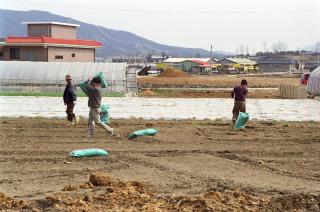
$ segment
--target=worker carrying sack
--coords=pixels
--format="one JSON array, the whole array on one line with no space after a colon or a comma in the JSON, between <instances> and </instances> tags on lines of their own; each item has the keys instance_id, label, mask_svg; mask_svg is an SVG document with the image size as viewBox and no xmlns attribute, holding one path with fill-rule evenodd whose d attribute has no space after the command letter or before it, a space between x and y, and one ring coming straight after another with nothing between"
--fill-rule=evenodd
<instances>
[{"instance_id":1,"label":"worker carrying sack","mask_svg":"<svg viewBox=\"0 0 320 212\"><path fill-rule=\"evenodd\" d=\"M101 88L106 88L107 86L107 82L103 74L103 72L99 72L98 74L93 77L93 79L96 78L100 78L101 82ZM84 92L87 97L88 95L88 93L86 87L86 83L89 81L85 81L81 83L80 83L79 87L80 87L83 92Z\"/></svg>"},{"instance_id":2,"label":"worker carrying sack","mask_svg":"<svg viewBox=\"0 0 320 212\"><path fill-rule=\"evenodd\" d=\"M104 104L102 106L101 104L100 111L100 119L103 123L108 124L110 124L110 118L109 113L110 105Z\"/></svg>"},{"instance_id":3,"label":"worker carrying sack","mask_svg":"<svg viewBox=\"0 0 320 212\"><path fill-rule=\"evenodd\" d=\"M130 134L128 138L131 139L135 138L139 136L147 135L150 136L154 136L157 132L158 134L158 130L157 130L153 128L149 128L149 129L140 130L136 131L131 134Z\"/></svg>"},{"instance_id":4,"label":"worker carrying sack","mask_svg":"<svg viewBox=\"0 0 320 212\"><path fill-rule=\"evenodd\" d=\"M109 155L108 152L102 149L90 148L92 149L87 149L75 150L69 153L69 156L74 157L80 157L78 158L85 157L102 156L107 156Z\"/></svg>"},{"instance_id":5,"label":"worker carrying sack","mask_svg":"<svg viewBox=\"0 0 320 212\"><path fill-rule=\"evenodd\" d=\"M247 123L249 119L249 115L248 113L240 112L238 117L235 123L234 129L235 128L236 129L244 129L246 124Z\"/></svg>"}]
</instances>

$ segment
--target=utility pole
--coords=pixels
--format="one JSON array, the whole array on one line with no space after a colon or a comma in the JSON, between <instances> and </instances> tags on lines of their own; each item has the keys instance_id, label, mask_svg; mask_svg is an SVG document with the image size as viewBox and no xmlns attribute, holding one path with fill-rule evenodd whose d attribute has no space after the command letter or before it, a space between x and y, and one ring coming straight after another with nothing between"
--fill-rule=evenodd
<instances>
[{"instance_id":1,"label":"utility pole","mask_svg":"<svg viewBox=\"0 0 320 212\"><path fill-rule=\"evenodd\" d=\"M210 70L209 75L213 74L212 73L212 46L211 44L210 53L210 60L209 64L210 66ZM318 60L319 62L319 59Z\"/></svg>"},{"instance_id":2,"label":"utility pole","mask_svg":"<svg viewBox=\"0 0 320 212\"><path fill-rule=\"evenodd\" d=\"M320 48L320 42L317 42L316 47L317 45L317 49L318 61L318 68L320 65L320 59L319 61L320 57L319 55L320 51L319 52Z\"/></svg>"}]
</instances>

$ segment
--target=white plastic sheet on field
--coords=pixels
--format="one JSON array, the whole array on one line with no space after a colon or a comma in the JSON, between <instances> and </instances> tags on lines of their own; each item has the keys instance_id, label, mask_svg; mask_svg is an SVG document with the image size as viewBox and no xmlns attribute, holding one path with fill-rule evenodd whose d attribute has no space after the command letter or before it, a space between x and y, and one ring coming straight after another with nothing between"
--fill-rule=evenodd
<instances>
[{"instance_id":1,"label":"white plastic sheet on field","mask_svg":"<svg viewBox=\"0 0 320 212\"><path fill-rule=\"evenodd\" d=\"M140 98L136 97L128 98L108 98L104 97L102 102L110 105L110 112L111 118L132 118L130 117L149 119L190 119L194 118L199 120L208 119L213 120L219 118L226 119L230 119L232 115L233 99L222 99L206 98L202 99L148 98ZM320 121L320 101L307 99L299 99L295 100L287 99L247 99L247 111L250 115L250 119L267 120L307 121L309 120ZM55 117L66 118L65 109L62 98L54 97L6 97L2 96L0 99L0 117L20 117L18 116L34 117L38 116L45 117ZM83 97L78 99L75 108L76 114L87 118L89 110L87 104L88 98Z\"/></svg>"},{"instance_id":2,"label":"white plastic sheet on field","mask_svg":"<svg viewBox=\"0 0 320 212\"><path fill-rule=\"evenodd\" d=\"M89 75L93 76L99 72L103 72L107 80L114 81L122 81L126 80L127 63L106 63L98 62L100 63L86 62L39 62L17 61L0 61L0 76L1 82L6 83L27 83L34 82L32 83L55 84L65 84L65 75L70 73L75 83L79 83L87 79Z\"/></svg>"}]
</instances>

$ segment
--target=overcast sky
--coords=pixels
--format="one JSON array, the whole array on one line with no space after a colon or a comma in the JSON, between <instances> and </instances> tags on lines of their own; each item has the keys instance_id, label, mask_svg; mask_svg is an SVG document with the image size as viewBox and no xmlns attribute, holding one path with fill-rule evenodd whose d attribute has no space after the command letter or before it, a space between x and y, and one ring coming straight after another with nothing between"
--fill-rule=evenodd
<instances>
[{"instance_id":1,"label":"overcast sky","mask_svg":"<svg viewBox=\"0 0 320 212\"><path fill-rule=\"evenodd\" d=\"M235 52L240 45L248 46L250 52L263 50L263 42L266 42L269 49L274 41L281 41L287 43L290 50L302 48L320 41L320 0L160 0L88 0L0 0L0 8L16 10L42 10L69 17L82 21L118 30L125 30L163 44L209 49L212 43L214 50L219 50Z\"/></svg>"}]
</instances>

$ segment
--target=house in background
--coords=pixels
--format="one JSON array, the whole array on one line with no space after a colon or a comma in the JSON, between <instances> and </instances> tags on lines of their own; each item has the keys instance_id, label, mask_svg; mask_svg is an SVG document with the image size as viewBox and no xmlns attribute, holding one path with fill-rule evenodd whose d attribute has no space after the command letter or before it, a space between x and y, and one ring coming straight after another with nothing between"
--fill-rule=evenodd
<instances>
[{"instance_id":1,"label":"house in background","mask_svg":"<svg viewBox=\"0 0 320 212\"><path fill-rule=\"evenodd\" d=\"M194 73L195 74L202 73L206 73L210 72L210 61L212 66L211 70L214 69L216 69L217 62L218 60L214 58L169 58L165 60L164 59L163 63L170 66L174 68L180 69L186 72Z\"/></svg>"},{"instance_id":2,"label":"house in background","mask_svg":"<svg viewBox=\"0 0 320 212\"><path fill-rule=\"evenodd\" d=\"M311 72L315 70L317 67L320 67L320 62L318 61L308 61L306 62L305 62L303 67L303 71L307 72Z\"/></svg>"},{"instance_id":3,"label":"house in background","mask_svg":"<svg viewBox=\"0 0 320 212\"><path fill-rule=\"evenodd\" d=\"M201 70L200 66L203 65L209 65L209 63L199 60L189 59L191 60L186 60L180 63L181 69L186 72L196 73L200 73L201 72L206 70ZM208 72L210 71L208 70L207 70Z\"/></svg>"},{"instance_id":4,"label":"house in background","mask_svg":"<svg viewBox=\"0 0 320 212\"><path fill-rule=\"evenodd\" d=\"M269 56L265 56L258 58L257 58L256 62L257 62L259 66L259 70L262 72L294 72L298 70L299 69L299 65L297 61L293 59L286 56L280 55L267 55Z\"/></svg>"},{"instance_id":5,"label":"house in background","mask_svg":"<svg viewBox=\"0 0 320 212\"><path fill-rule=\"evenodd\" d=\"M229 71L237 71L252 72L256 71L257 67L257 63L254 61L247 58L233 57L231 58L226 58L219 61L217 62L222 65L220 66L227 67L225 68Z\"/></svg>"},{"instance_id":6,"label":"house in background","mask_svg":"<svg viewBox=\"0 0 320 212\"><path fill-rule=\"evenodd\" d=\"M0 60L9 61L35 61L56 62L60 61L69 62L95 62L96 49L102 47L102 43L92 40L81 40L76 38L76 30L80 25L56 22L24 22L27 26L27 37L15 37L11 36L0 39Z\"/></svg>"}]
</instances>

